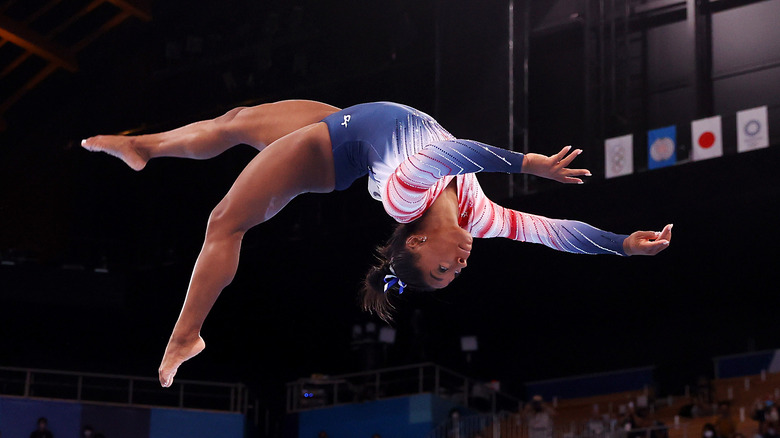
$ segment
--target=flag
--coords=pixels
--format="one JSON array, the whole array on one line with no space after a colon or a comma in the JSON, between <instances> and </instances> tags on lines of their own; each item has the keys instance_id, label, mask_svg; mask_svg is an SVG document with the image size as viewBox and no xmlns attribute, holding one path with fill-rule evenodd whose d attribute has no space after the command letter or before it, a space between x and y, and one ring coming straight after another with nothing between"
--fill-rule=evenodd
<instances>
[{"instance_id":1,"label":"flag","mask_svg":"<svg viewBox=\"0 0 780 438\"><path fill-rule=\"evenodd\" d=\"M633 173L633 135L629 134L623 136L611 138L605 140L605 178L611 178L626 175Z\"/></svg>"},{"instance_id":2,"label":"flag","mask_svg":"<svg viewBox=\"0 0 780 438\"><path fill-rule=\"evenodd\" d=\"M769 147L768 122L767 107L763 106L737 112L737 138L738 152L743 152L762 148Z\"/></svg>"},{"instance_id":3,"label":"flag","mask_svg":"<svg viewBox=\"0 0 780 438\"><path fill-rule=\"evenodd\" d=\"M676 162L676 126L673 125L648 131L648 169L654 169L674 165Z\"/></svg>"},{"instance_id":4,"label":"flag","mask_svg":"<svg viewBox=\"0 0 780 438\"><path fill-rule=\"evenodd\" d=\"M691 125L692 141L692 161L696 161L719 157L723 155L721 120L721 116L716 116L693 121Z\"/></svg>"}]
</instances>

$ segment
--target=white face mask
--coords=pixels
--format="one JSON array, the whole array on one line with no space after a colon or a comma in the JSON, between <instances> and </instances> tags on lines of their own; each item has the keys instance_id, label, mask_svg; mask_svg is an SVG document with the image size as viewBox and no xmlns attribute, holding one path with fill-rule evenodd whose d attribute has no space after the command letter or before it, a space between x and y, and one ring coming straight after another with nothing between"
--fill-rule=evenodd
<instances>
[{"instance_id":1,"label":"white face mask","mask_svg":"<svg viewBox=\"0 0 780 438\"><path fill-rule=\"evenodd\" d=\"M714 435L714 433L712 431L708 430L704 432L704 437L708 438L712 438Z\"/></svg>"}]
</instances>

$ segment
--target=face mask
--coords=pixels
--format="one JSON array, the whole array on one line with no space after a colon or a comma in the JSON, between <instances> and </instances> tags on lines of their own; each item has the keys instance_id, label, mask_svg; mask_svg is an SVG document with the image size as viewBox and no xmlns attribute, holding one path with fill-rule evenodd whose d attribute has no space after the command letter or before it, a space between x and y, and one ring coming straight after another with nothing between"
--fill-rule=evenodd
<instances>
[{"instance_id":1,"label":"face mask","mask_svg":"<svg viewBox=\"0 0 780 438\"><path fill-rule=\"evenodd\" d=\"M713 432L708 430L704 432L704 437L708 438L712 438L714 435L714 433Z\"/></svg>"}]
</instances>

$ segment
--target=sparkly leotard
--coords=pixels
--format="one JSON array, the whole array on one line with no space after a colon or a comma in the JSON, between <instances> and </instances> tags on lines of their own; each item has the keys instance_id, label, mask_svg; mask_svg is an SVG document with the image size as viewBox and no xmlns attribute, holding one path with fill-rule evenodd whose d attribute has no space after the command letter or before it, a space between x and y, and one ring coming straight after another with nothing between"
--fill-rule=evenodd
<instances>
[{"instance_id":1,"label":"sparkly leotard","mask_svg":"<svg viewBox=\"0 0 780 438\"><path fill-rule=\"evenodd\" d=\"M496 204L485 196L474 174L481 171L492 172L520 173L524 155L470 140L456 139L428 115L408 106L386 102L376 102L353 106L332 114L323 120L328 126L333 149L336 177L336 190L344 190L359 177L368 174L368 189L371 196L382 202L389 215L399 222L407 223L419 218L452 180L456 178L458 197L459 225L476 238L503 237L515 240L542 244L558 250L576 253L626 255L621 244L627 236L604 231L578 221L553 219L507 209Z\"/></svg>"}]
</instances>

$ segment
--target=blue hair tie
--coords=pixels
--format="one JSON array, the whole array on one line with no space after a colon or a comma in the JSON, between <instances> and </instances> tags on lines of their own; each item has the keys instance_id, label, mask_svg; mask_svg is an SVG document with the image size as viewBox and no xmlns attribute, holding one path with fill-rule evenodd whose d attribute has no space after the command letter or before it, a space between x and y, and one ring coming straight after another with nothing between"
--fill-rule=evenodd
<instances>
[{"instance_id":1,"label":"blue hair tie","mask_svg":"<svg viewBox=\"0 0 780 438\"><path fill-rule=\"evenodd\" d=\"M385 275L384 278L384 293L387 293L390 288L397 284L398 284L399 288L399 295L403 293L404 289L408 286L404 282L400 280L396 274L392 265L390 265L391 274Z\"/></svg>"}]
</instances>

